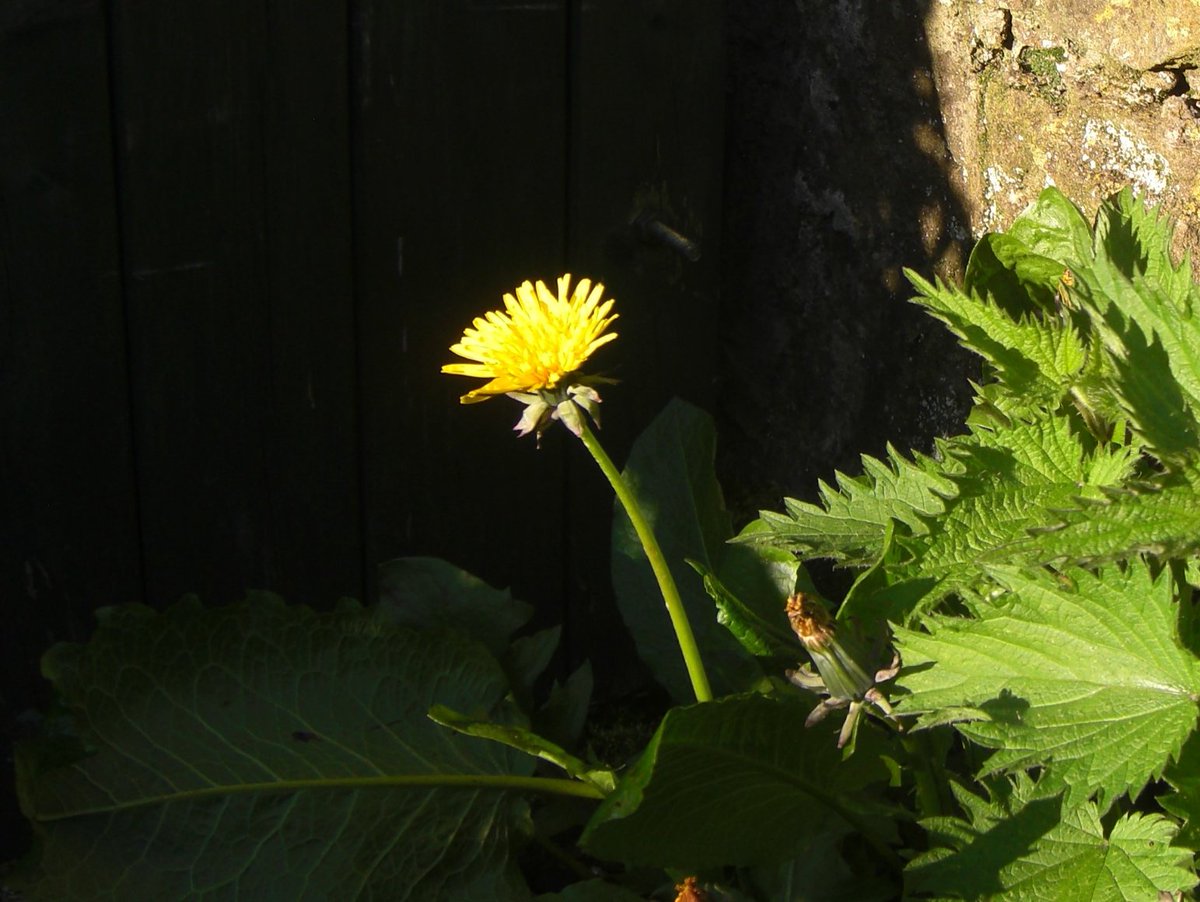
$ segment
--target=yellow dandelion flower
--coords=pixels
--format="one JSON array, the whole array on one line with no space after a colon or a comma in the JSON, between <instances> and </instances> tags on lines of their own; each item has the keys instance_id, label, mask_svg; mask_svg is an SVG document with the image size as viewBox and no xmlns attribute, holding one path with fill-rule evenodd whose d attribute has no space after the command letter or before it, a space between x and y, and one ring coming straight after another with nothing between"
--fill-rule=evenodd
<instances>
[{"instance_id":1,"label":"yellow dandelion flower","mask_svg":"<svg viewBox=\"0 0 1200 902\"><path fill-rule=\"evenodd\" d=\"M555 390L565 378L575 373L596 350L618 336L605 331L618 315L609 315L614 300L603 300L604 285L580 279L568 295L571 278L567 273L557 280L557 297L540 280L535 284L526 281L511 294L504 294L505 311L490 311L483 317L477 317L450 351L471 362L444 364L441 372L491 380L459 398L463 404L483 401L497 395Z\"/></svg>"}]
</instances>

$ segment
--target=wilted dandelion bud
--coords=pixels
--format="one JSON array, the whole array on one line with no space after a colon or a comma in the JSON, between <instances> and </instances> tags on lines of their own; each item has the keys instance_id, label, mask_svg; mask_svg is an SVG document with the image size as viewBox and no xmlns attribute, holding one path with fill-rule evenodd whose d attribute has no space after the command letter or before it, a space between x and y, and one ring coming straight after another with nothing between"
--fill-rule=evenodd
<instances>
[{"instance_id":1,"label":"wilted dandelion bud","mask_svg":"<svg viewBox=\"0 0 1200 902\"><path fill-rule=\"evenodd\" d=\"M841 630L821 600L803 593L796 593L787 600L786 611L792 628L810 655L831 698L836 699L855 700L863 698L875 683L874 670L870 664L870 656L865 646L847 630Z\"/></svg>"}]
</instances>

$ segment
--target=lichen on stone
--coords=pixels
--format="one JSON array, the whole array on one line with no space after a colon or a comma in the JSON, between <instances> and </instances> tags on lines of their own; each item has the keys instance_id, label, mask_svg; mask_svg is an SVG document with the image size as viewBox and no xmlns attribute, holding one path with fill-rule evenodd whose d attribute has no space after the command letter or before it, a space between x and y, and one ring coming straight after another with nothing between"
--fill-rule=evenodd
<instances>
[{"instance_id":1,"label":"lichen on stone","mask_svg":"<svg viewBox=\"0 0 1200 902\"><path fill-rule=\"evenodd\" d=\"M1166 158L1122 127L1108 120L1089 118L1084 122L1080 161L1091 170L1112 175L1119 183L1128 182L1134 187L1135 193L1143 193L1156 199L1166 190L1172 169Z\"/></svg>"}]
</instances>

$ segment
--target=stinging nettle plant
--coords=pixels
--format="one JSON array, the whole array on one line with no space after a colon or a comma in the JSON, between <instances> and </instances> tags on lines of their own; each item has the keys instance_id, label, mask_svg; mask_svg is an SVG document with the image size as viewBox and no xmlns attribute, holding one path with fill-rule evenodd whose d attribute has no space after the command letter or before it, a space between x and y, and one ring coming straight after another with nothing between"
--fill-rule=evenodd
<instances>
[{"instance_id":1,"label":"stinging nettle plant","mask_svg":"<svg viewBox=\"0 0 1200 902\"><path fill-rule=\"evenodd\" d=\"M218 610L188 599L159 614L138 605L106 609L89 644L55 646L42 662L62 705L18 751L18 794L38 838L34 854L0 880L35 899L527 899L554 879L540 900L1045 899L1179 899L1198 883L1192 860L1200 844L1200 639L1193 597L1200 575L1200 297L1188 263L1172 262L1170 223L1124 191L1102 204L1091 226L1060 192L1049 188L1006 232L985 236L972 253L962 289L909 274L920 304L985 360L964 433L937 441L932 453L863 458L863 473L820 484L817 503L790 500L735 533L713 472L714 430L704 413L674 401L638 440L622 472L608 459L591 428L604 382L580 371L611 339L612 304L591 281L525 284L464 333L445 372L490 380L463 402L507 394L525 405L517 431L540 435L557 420L578 437L615 488L611 570L619 608L644 661L675 704L633 756L604 747L586 718L593 684L589 665L542 690L559 631L521 632L532 609L442 561L408 558L382 566L380 600L319 613L260 594ZM828 558L857 576L843 599L825 599L802 564Z\"/></svg>"}]
</instances>

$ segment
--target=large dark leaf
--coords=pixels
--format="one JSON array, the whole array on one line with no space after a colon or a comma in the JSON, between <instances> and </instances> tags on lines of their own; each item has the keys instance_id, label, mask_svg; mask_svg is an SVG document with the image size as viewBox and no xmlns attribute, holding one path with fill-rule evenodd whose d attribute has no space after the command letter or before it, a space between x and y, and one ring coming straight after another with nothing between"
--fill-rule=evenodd
<instances>
[{"instance_id":1,"label":"large dark leaf","mask_svg":"<svg viewBox=\"0 0 1200 902\"><path fill-rule=\"evenodd\" d=\"M106 609L88 645L58 645L47 654L42 668L76 719L83 757L61 764L62 743L24 746L18 764L21 802L41 841L37 875L24 886L31 899L99 899L509 899L527 895L511 864L511 847L528 820L525 801L509 793L470 784L494 775L530 773L531 760L503 746L442 729L425 716L434 703L497 718L508 687L499 666L481 645L446 632L419 634L394 626L350 603L326 615L284 604L271 596L256 596L232 607L211 610L186 600L160 615L138 605Z\"/></svg>"},{"instance_id":2,"label":"large dark leaf","mask_svg":"<svg viewBox=\"0 0 1200 902\"><path fill-rule=\"evenodd\" d=\"M419 630L442 628L451 629L483 643L499 659L506 654L510 636L530 618L533 609L529 604L512 598L508 590L495 589L474 575L438 558L408 557L391 560L379 566L379 608L393 623Z\"/></svg>"},{"instance_id":3,"label":"large dark leaf","mask_svg":"<svg viewBox=\"0 0 1200 902\"><path fill-rule=\"evenodd\" d=\"M752 656L718 623L716 608L704 589L701 577L686 563L690 559L716 573L733 529L714 473L715 432L710 417L688 403L674 399L636 441L623 475L653 528L673 574L715 694L744 690L761 674ZM643 658L654 675L678 702L696 699L657 583L635 532L623 508L616 503L612 536L612 575L619 608Z\"/></svg>"},{"instance_id":4,"label":"large dark leaf","mask_svg":"<svg viewBox=\"0 0 1200 902\"><path fill-rule=\"evenodd\" d=\"M810 837L831 819L850 823L855 830L879 836L887 830L885 819L872 816L859 791L868 784L888 778L880 758L866 749L844 761L835 741L838 726L832 717L811 730L803 725L813 703L797 697L771 698L751 694L669 711L643 755L591 818L582 840L586 850L600 857L639 864L698 869L712 866L781 863L795 856Z\"/></svg>"}]
</instances>

